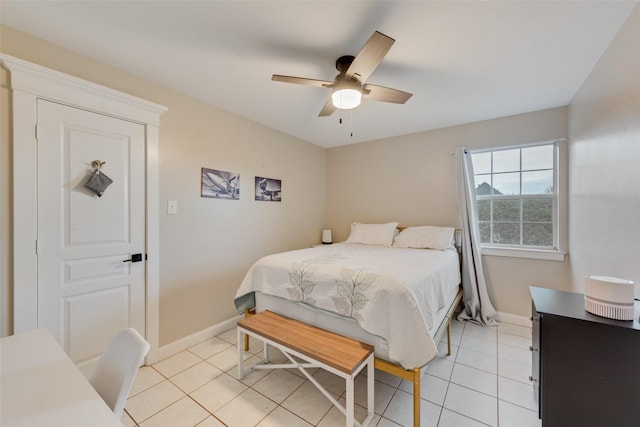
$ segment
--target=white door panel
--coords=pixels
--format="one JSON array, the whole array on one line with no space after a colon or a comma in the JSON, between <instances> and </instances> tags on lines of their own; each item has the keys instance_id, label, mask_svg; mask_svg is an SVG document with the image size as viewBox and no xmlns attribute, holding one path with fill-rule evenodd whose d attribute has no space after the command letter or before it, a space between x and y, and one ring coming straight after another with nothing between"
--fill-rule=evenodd
<instances>
[{"instance_id":1,"label":"white door panel","mask_svg":"<svg viewBox=\"0 0 640 427\"><path fill-rule=\"evenodd\" d=\"M91 129L69 129L66 151L65 168L69 173L70 191L65 194L68 198L69 208L67 246L82 245L89 243L94 244L130 243L131 239L128 207L129 189L128 179L131 168L129 156L131 145L128 135L99 133ZM104 168L110 178L114 181L103 194L99 204L93 201L98 197L83 186L88 178L92 159L106 161ZM106 205L117 209L103 209ZM145 171L143 165L141 172Z\"/></svg>"},{"instance_id":2,"label":"white door panel","mask_svg":"<svg viewBox=\"0 0 640 427\"><path fill-rule=\"evenodd\" d=\"M145 335L145 131L143 125L46 101L38 100L38 327L49 329L73 360L88 372L116 331L128 326L134 327ZM100 198L85 187L94 160L105 161L102 171L114 181ZM135 253L142 253L142 262L124 262Z\"/></svg>"},{"instance_id":3,"label":"white door panel","mask_svg":"<svg viewBox=\"0 0 640 427\"><path fill-rule=\"evenodd\" d=\"M118 331L129 326L129 312L131 311L129 293L129 289L127 285L96 292L89 292L75 296L65 298L65 310L66 322L69 326L68 337L69 346L68 351L69 356L77 363L90 362L96 355L96 350L105 345L103 337L113 337Z\"/></svg>"}]
</instances>

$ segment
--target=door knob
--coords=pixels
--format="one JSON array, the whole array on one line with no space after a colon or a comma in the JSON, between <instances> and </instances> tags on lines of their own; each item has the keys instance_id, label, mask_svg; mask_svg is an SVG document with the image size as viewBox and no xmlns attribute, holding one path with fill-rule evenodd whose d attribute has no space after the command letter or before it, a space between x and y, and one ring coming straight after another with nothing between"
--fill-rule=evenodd
<instances>
[{"instance_id":1,"label":"door knob","mask_svg":"<svg viewBox=\"0 0 640 427\"><path fill-rule=\"evenodd\" d=\"M130 259L124 260L121 262L133 262L131 263L137 262L141 262L142 260L142 254L140 253L136 254L132 254Z\"/></svg>"}]
</instances>

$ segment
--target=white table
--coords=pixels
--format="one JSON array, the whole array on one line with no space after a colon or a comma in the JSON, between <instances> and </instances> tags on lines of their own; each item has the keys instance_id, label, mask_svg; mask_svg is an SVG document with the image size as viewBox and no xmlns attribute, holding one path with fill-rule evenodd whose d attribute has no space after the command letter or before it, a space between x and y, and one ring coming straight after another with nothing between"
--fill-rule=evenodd
<instances>
[{"instance_id":1,"label":"white table","mask_svg":"<svg viewBox=\"0 0 640 427\"><path fill-rule=\"evenodd\" d=\"M84 376L50 334L45 330L36 330L0 339L0 426L5 427L122 427L121 423Z\"/></svg>"}]
</instances>

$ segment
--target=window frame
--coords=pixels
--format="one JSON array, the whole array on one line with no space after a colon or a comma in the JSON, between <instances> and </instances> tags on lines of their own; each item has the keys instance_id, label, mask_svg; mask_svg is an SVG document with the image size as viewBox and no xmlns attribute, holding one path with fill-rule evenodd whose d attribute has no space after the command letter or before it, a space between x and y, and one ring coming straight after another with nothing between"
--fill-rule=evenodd
<instances>
[{"instance_id":1,"label":"window frame","mask_svg":"<svg viewBox=\"0 0 640 427\"><path fill-rule=\"evenodd\" d=\"M540 142L469 150L471 155L490 152L491 153L509 150L553 145L553 193L505 195L474 195L476 202L476 211L475 220L479 230L478 201L487 200L518 200L522 201L528 199L552 199L552 219L553 241L551 246L522 245L524 223L523 212L520 208L520 244L480 243L482 255L540 259L547 260L563 261L566 253L563 249L566 241L566 216L566 202L560 197L566 197L566 173L565 169L567 153L563 143L565 139ZM522 156L520 152L518 173L522 176ZM474 170L474 191L477 187L475 180L476 174ZM520 180L520 191L522 191L522 180ZM494 176L493 165L490 174ZM493 219L490 227L493 231ZM493 178L491 184L493 188Z\"/></svg>"}]
</instances>

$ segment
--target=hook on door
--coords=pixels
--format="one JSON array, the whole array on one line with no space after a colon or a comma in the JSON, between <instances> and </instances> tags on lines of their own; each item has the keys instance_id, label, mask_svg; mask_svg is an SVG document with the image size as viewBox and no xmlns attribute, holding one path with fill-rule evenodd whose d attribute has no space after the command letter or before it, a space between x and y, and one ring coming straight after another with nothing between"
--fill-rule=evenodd
<instances>
[{"instance_id":1,"label":"hook on door","mask_svg":"<svg viewBox=\"0 0 640 427\"><path fill-rule=\"evenodd\" d=\"M91 167L92 167L94 171L99 171L104 164L106 164L106 162L105 161L95 160L93 162L92 160Z\"/></svg>"}]
</instances>

